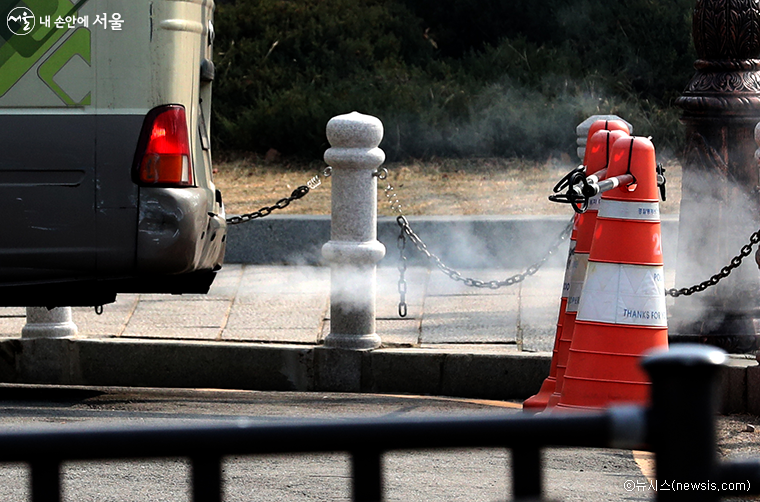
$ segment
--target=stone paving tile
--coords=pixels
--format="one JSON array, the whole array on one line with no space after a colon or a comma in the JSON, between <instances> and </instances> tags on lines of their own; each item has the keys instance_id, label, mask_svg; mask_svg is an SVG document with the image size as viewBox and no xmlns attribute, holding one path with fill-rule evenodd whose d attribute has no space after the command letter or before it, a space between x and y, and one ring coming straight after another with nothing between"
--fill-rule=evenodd
<instances>
[{"instance_id":1,"label":"stone paving tile","mask_svg":"<svg viewBox=\"0 0 760 502\"><path fill-rule=\"evenodd\" d=\"M523 350L530 352L552 351L556 334L556 326L559 313L560 299L548 296L542 297L537 296L524 298L520 308L519 335Z\"/></svg>"},{"instance_id":2,"label":"stone paving tile","mask_svg":"<svg viewBox=\"0 0 760 502\"><path fill-rule=\"evenodd\" d=\"M97 315L94 308L90 307L76 307L72 309L72 319L78 328L79 335L95 337L104 336L119 336L126 326L137 305L139 299L139 295L131 294L119 294L115 303L103 305L103 314Z\"/></svg>"},{"instance_id":3,"label":"stone paving tile","mask_svg":"<svg viewBox=\"0 0 760 502\"><path fill-rule=\"evenodd\" d=\"M0 308L0 337L10 337L15 338L21 336L21 331L26 322L26 311L24 307L9 307L5 308Z\"/></svg>"},{"instance_id":4,"label":"stone paving tile","mask_svg":"<svg viewBox=\"0 0 760 502\"><path fill-rule=\"evenodd\" d=\"M520 345L524 351L535 352L552 351L556 332L556 326L561 300L562 287L564 276L564 269L556 268L548 268L541 270L533 276L527 278L520 286L520 312L518 336Z\"/></svg>"},{"instance_id":5,"label":"stone paving tile","mask_svg":"<svg viewBox=\"0 0 760 502\"><path fill-rule=\"evenodd\" d=\"M419 343L420 323L419 319L400 318L398 319L380 319L376 320L376 332L381 338L384 345L397 346L417 346ZM318 341L321 343L330 332L330 323L329 319L325 319Z\"/></svg>"},{"instance_id":6,"label":"stone paving tile","mask_svg":"<svg viewBox=\"0 0 760 502\"><path fill-rule=\"evenodd\" d=\"M477 296L473 295L430 297L426 298L420 338L422 343L516 343L518 312L518 297L514 295L500 295L486 294Z\"/></svg>"},{"instance_id":7,"label":"stone paving tile","mask_svg":"<svg viewBox=\"0 0 760 502\"><path fill-rule=\"evenodd\" d=\"M245 341L267 343L303 343L314 344L318 342L318 330L301 328L229 328L223 331L222 338L223 341Z\"/></svg>"},{"instance_id":8,"label":"stone paving tile","mask_svg":"<svg viewBox=\"0 0 760 502\"><path fill-rule=\"evenodd\" d=\"M208 294L183 294L179 295L171 294L140 294L139 302L175 302L179 301L186 302L200 302L207 301L211 299L231 301L232 298L214 297Z\"/></svg>"},{"instance_id":9,"label":"stone paving tile","mask_svg":"<svg viewBox=\"0 0 760 502\"><path fill-rule=\"evenodd\" d=\"M411 318L399 318L391 320L383 319L376 320L376 332L381 338L384 345L403 346L416 346L419 344L420 328L420 320Z\"/></svg>"},{"instance_id":10,"label":"stone paving tile","mask_svg":"<svg viewBox=\"0 0 760 502\"><path fill-rule=\"evenodd\" d=\"M315 336L325 316L328 306L328 299L321 295L292 295L273 297L265 295L257 295L239 299L232 305L226 325L226 329L284 329L301 328L314 330Z\"/></svg>"},{"instance_id":11,"label":"stone paving tile","mask_svg":"<svg viewBox=\"0 0 760 502\"><path fill-rule=\"evenodd\" d=\"M106 305L102 316L97 316L92 308L74 308L74 320L83 336L117 336L176 339L218 339L263 342L315 343L329 333L329 308L330 268L324 267L233 265L222 268L208 295L119 295L116 304ZM409 314L405 319L398 316L398 270L394 267L378 267L377 331L386 344L406 346L425 344L488 343L514 347L519 332L524 349L531 351L552 350L563 271L556 267L544 269L518 285L498 290L471 288L452 280L436 269L413 267L406 271ZM18 337L25 322L25 308L0 308L0 336ZM503 279L514 274L516 270L476 270L462 272L482 280ZM674 272L666 271L666 284L672 285Z\"/></svg>"},{"instance_id":12,"label":"stone paving tile","mask_svg":"<svg viewBox=\"0 0 760 502\"><path fill-rule=\"evenodd\" d=\"M26 313L26 307L2 307L0 310L0 318L13 317L25 317Z\"/></svg>"},{"instance_id":13,"label":"stone paving tile","mask_svg":"<svg viewBox=\"0 0 760 502\"><path fill-rule=\"evenodd\" d=\"M215 341L219 341L219 328L211 327L181 327L153 326L151 327L141 327L138 332L125 331L119 338L153 339L170 340L186 340Z\"/></svg>"},{"instance_id":14,"label":"stone paving tile","mask_svg":"<svg viewBox=\"0 0 760 502\"><path fill-rule=\"evenodd\" d=\"M326 267L299 266L245 265L243 269L238 295L247 295L259 293L278 294L329 294L330 286L330 269Z\"/></svg>"},{"instance_id":15,"label":"stone paving tile","mask_svg":"<svg viewBox=\"0 0 760 502\"><path fill-rule=\"evenodd\" d=\"M141 300L121 336L130 337L201 339L215 339L219 337L222 327L226 322L231 302L227 300L210 300L189 302L179 299L156 301Z\"/></svg>"},{"instance_id":16,"label":"stone paving tile","mask_svg":"<svg viewBox=\"0 0 760 502\"><path fill-rule=\"evenodd\" d=\"M207 296L217 298L227 298L232 299L236 296L243 274L243 265L237 264L232 264L228 265L224 265L222 269L218 272Z\"/></svg>"},{"instance_id":17,"label":"stone paving tile","mask_svg":"<svg viewBox=\"0 0 760 502\"><path fill-rule=\"evenodd\" d=\"M512 354L520 352L516 344L486 344L475 344L467 345L467 352L474 354ZM422 344L414 350L424 351L427 353L441 353L463 348L461 344L447 344Z\"/></svg>"}]
</instances>

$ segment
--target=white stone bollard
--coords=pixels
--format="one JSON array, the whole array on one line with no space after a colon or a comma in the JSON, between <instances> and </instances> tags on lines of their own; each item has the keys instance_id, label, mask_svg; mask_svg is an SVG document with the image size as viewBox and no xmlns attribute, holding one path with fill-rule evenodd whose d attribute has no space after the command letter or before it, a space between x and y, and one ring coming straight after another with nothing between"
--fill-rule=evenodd
<instances>
[{"instance_id":1,"label":"white stone bollard","mask_svg":"<svg viewBox=\"0 0 760 502\"><path fill-rule=\"evenodd\" d=\"M374 117L355 112L332 118L327 125L327 137L332 147L325 152L324 159L332 168L331 240L322 247L322 255L331 265L330 333L324 338L325 347L348 349L372 349L381 346L381 339L376 333L375 315L376 311L376 263L385 255L385 247L377 239L377 179L373 174L385 159L385 154L378 146L383 136L383 126L380 120Z\"/></svg>"},{"instance_id":2,"label":"white stone bollard","mask_svg":"<svg viewBox=\"0 0 760 502\"><path fill-rule=\"evenodd\" d=\"M76 336L78 332L77 326L72 320L72 311L71 307L61 307L50 309L43 307L26 307L26 323L22 330L21 334L22 338L67 338Z\"/></svg>"},{"instance_id":3,"label":"white stone bollard","mask_svg":"<svg viewBox=\"0 0 760 502\"><path fill-rule=\"evenodd\" d=\"M616 115L593 115L585 120L576 127L577 141L577 154L581 161L581 163L584 159L588 133L592 124L598 120L622 120L628 127L631 135L633 132L633 128L632 124Z\"/></svg>"}]
</instances>

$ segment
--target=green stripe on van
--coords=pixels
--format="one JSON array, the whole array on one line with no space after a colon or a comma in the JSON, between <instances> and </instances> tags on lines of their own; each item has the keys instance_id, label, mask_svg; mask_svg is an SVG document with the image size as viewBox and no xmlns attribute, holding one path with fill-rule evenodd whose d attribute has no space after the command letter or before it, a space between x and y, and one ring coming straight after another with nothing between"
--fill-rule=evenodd
<instances>
[{"instance_id":1,"label":"green stripe on van","mask_svg":"<svg viewBox=\"0 0 760 502\"><path fill-rule=\"evenodd\" d=\"M51 47L67 33L68 29L57 29L53 23L58 16L65 18L75 12L89 0L80 0L75 4L69 0L24 0L24 4L34 13L37 21L34 30L28 35L15 35L10 32L5 21L10 11L21 3L19 0L0 0L0 42L4 42L0 46L0 97L7 93L35 64L45 57ZM51 20L50 27L46 27L39 22L40 17L44 17L49 15ZM88 57L84 58L89 63L89 46L87 50Z\"/></svg>"},{"instance_id":2,"label":"green stripe on van","mask_svg":"<svg viewBox=\"0 0 760 502\"><path fill-rule=\"evenodd\" d=\"M90 104L91 96L91 91L79 102L75 102L53 79L58 72L66 65L73 56L78 55L87 63L91 65L91 34L89 30L84 28L78 28L39 68L38 75L63 102L70 106L84 106Z\"/></svg>"}]
</instances>

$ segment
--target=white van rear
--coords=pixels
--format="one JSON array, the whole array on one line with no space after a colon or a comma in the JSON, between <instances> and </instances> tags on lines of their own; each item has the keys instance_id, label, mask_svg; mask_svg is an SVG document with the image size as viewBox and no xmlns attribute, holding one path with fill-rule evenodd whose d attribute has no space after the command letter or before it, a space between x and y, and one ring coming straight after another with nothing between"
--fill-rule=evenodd
<instances>
[{"instance_id":1,"label":"white van rear","mask_svg":"<svg viewBox=\"0 0 760 502\"><path fill-rule=\"evenodd\" d=\"M213 0L0 0L0 131L0 202L5 220L0 245L0 305L99 305L113 301L119 292L187 293L207 291L224 255L226 227L221 195L212 181L209 128L212 80Z\"/></svg>"}]
</instances>

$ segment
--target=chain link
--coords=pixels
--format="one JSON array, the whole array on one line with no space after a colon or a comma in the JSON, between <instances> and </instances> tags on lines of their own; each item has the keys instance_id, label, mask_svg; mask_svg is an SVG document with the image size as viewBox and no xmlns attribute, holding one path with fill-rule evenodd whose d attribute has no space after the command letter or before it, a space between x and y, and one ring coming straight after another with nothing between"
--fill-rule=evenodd
<instances>
[{"instance_id":1,"label":"chain link","mask_svg":"<svg viewBox=\"0 0 760 502\"><path fill-rule=\"evenodd\" d=\"M521 282L527 277L535 274L557 250L564 241L570 236L573 226L572 219L562 231L555 242L541 259L528 267L524 272L519 273L500 281L495 280L485 281L463 276L460 272L446 265L440 257L430 251L422 239L414 232L402 210L402 206L394 187L388 182L384 190L387 201L393 213L397 214L396 221L400 229L398 240L400 254L399 273L400 271L399 288L400 299L399 306L399 315L404 318L407 312L406 297L407 286L404 275L407 267L407 259L405 255L406 243L407 238L413 243L418 251L435 264L437 268L447 275L453 280L458 281L469 287L495 289L514 285ZM378 178L386 180L387 170Z\"/></svg>"},{"instance_id":2,"label":"chain link","mask_svg":"<svg viewBox=\"0 0 760 502\"><path fill-rule=\"evenodd\" d=\"M292 192L290 196L279 200L273 206L265 206L256 211L249 213L230 217L226 219L226 223L230 225L238 224L265 217L269 215L274 211L286 208L292 202L302 198L312 190L320 186L321 184L320 174L317 174L308 181L306 185L299 186ZM326 178L331 176L332 172L332 168L328 166L322 171L321 176Z\"/></svg>"},{"instance_id":3,"label":"chain link","mask_svg":"<svg viewBox=\"0 0 760 502\"><path fill-rule=\"evenodd\" d=\"M405 251L406 247L406 235L402 227L397 240L397 244L399 251L399 260L398 267L399 273L398 288L399 298L398 313L401 318L406 317L408 313L408 306L406 302L407 284L405 279L405 275L407 268L407 259Z\"/></svg>"},{"instance_id":4,"label":"chain link","mask_svg":"<svg viewBox=\"0 0 760 502\"><path fill-rule=\"evenodd\" d=\"M429 250L427 246L418 235L414 232L405 216L401 215L396 218L397 223L401 229L401 232L407 236L419 251L435 264L437 268L447 275L453 280L461 282L466 286L478 288L497 289L514 285L525 280L526 277L536 274L540 269L557 250L562 243L568 238L572 231L573 225L571 220L558 236L554 244L550 247L542 258L528 267L524 272L516 274L501 281L497 280L485 281L463 276L459 271L448 266L436 255Z\"/></svg>"},{"instance_id":5,"label":"chain link","mask_svg":"<svg viewBox=\"0 0 760 502\"><path fill-rule=\"evenodd\" d=\"M399 242L400 256L399 272L400 270L399 291L401 300L399 304L399 313L403 318L406 314L406 285L404 277L407 265L405 253L406 239L410 239L417 249L453 280L462 282L469 287L497 289L519 283L527 277L535 274L556 251L564 240L570 235L573 225L572 220L560 234L557 240L549 249L542 259L530 266L523 272L501 281L483 281L463 276L460 272L446 265L438 256L431 252L419 236L414 232L402 210L395 188L388 182L384 190L387 201L393 213L397 214L396 221L400 228ZM760 243L760 229L751 235L748 243L741 248L740 253L732 258L729 264L705 281L687 288L672 288L665 291L665 295L674 297L689 296L716 285L723 279L727 277L742 264L744 258L750 255L755 244ZM378 179L386 180L388 172L384 167L382 171L378 171ZM663 181L660 185L664 185L664 176Z\"/></svg>"},{"instance_id":6,"label":"chain link","mask_svg":"<svg viewBox=\"0 0 760 502\"><path fill-rule=\"evenodd\" d=\"M573 226L572 219L559 235L555 242L541 259L528 267L524 272L516 274L503 280L484 281L464 276L458 271L448 266L436 255L430 251L422 239L414 232L402 210L402 206L394 187L388 182L383 192L392 211L397 214L396 221L400 228L398 239L399 257L399 272L398 291L400 296L399 315L404 318L408 312L406 300L407 286L405 275L407 268L406 245L407 238L415 245L416 249L435 264L437 268L454 280L461 282L468 287L495 289L511 286L521 282L527 277L535 274L557 250L570 234ZM760 229L750 236L750 242L742 247L739 254L733 257L728 264L707 280L687 288L673 288L666 290L665 294L672 297L689 296L716 285L733 272L752 251L754 245L760 243ZM306 185L297 187L290 196L279 200L273 206L265 206L254 212L227 218L226 222L231 225L242 223L270 215L273 211L286 208L291 202L302 198L322 184L319 173L308 181ZM387 180L388 170L383 168L373 173L379 180ZM333 169L327 166L320 175L325 178L330 177Z\"/></svg>"},{"instance_id":7,"label":"chain link","mask_svg":"<svg viewBox=\"0 0 760 502\"><path fill-rule=\"evenodd\" d=\"M729 265L724 266L721 271L715 274L708 279L700 283L687 288L673 288L666 290L665 294L672 297L689 296L695 293L704 291L708 288L717 285L723 279L729 276L733 270L739 267L744 259L751 253L754 245L760 242L760 229L750 236L749 243L744 245L741 249L739 254L733 257L730 261Z\"/></svg>"}]
</instances>

